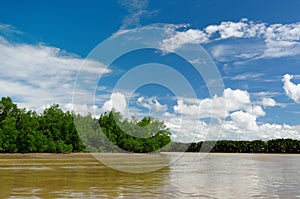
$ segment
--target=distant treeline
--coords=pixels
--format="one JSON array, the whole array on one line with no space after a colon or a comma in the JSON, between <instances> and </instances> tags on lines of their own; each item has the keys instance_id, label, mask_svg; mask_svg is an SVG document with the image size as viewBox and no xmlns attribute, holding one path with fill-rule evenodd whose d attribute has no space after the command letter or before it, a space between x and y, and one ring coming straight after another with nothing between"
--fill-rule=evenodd
<instances>
[{"instance_id":1,"label":"distant treeline","mask_svg":"<svg viewBox=\"0 0 300 199\"><path fill-rule=\"evenodd\" d=\"M206 152L214 152L237 153L300 153L300 140L286 139L274 139L266 141L259 140L249 141L235 141L229 140L209 141L194 143L186 143L172 142L171 145L164 151L173 152L201 152L199 151Z\"/></svg>"},{"instance_id":2,"label":"distant treeline","mask_svg":"<svg viewBox=\"0 0 300 199\"><path fill-rule=\"evenodd\" d=\"M131 120L123 119L121 114L113 110L103 114L97 119L90 115L82 116L68 111L64 112L57 104L45 109L40 115L34 111L18 108L9 97L2 97L0 104L0 153L16 153L41 152L58 153L81 152L118 152L125 151L141 153L150 152L168 151L173 152L195 152L204 151L219 152L242 153L300 153L300 140L280 139L265 141L258 140L254 141L210 141L194 143L185 143L171 142L171 136L170 131L163 122L151 117L145 117L140 120L133 118Z\"/></svg>"}]
</instances>

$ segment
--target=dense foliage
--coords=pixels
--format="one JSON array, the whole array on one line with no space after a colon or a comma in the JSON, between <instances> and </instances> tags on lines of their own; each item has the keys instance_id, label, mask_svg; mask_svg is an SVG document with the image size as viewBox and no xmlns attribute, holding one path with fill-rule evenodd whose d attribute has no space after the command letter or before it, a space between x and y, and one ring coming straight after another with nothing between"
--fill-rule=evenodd
<instances>
[{"instance_id":1,"label":"dense foliage","mask_svg":"<svg viewBox=\"0 0 300 199\"><path fill-rule=\"evenodd\" d=\"M133 119L129 121L127 118L123 120L121 114L112 110L101 115L99 119L95 119L90 115L84 117L76 115L75 120L76 126L83 142L87 148L88 151L95 152L119 152L124 151L141 153L158 151L171 142L170 134L163 122L150 117L145 117L140 120Z\"/></svg>"},{"instance_id":2,"label":"dense foliage","mask_svg":"<svg viewBox=\"0 0 300 199\"><path fill-rule=\"evenodd\" d=\"M5 152L10 153L19 152L23 153L30 152L76 152L83 151L84 147L78 135L72 119L72 114L69 112L63 112L56 104L47 109L45 109L43 113L39 115L33 111L28 111L24 109L19 109L12 101L9 97L1 99L0 104L0 152Z\"/></svg>"},{"instance_id":3,"label":"dense foliage","mask_svg":"<svg viewBox=\"0 0 300 199\"><path fill-rule=\"evenodd\" d=\"M146 117L139 121L134 119L130 121L126 119L122 120L120 113L113 111L104 114L97 120L90 115L84 116L76 115L70 112L63 112L58 105L54 105L46 109L40 115L33 111L28 111L25 109L20 109L12 101L9 97L3 98L0 102L0 152L5 152L10 153L19 152L23 153L30 152L81 152L85 151L100 152L116 152L122 150L133 152L150 152L157 151L166 145L171 142L169 130L166 127L163 122L154 119L150 117ZM80 133L78 135L77 129Z\"/></svg>"}]
</instances>

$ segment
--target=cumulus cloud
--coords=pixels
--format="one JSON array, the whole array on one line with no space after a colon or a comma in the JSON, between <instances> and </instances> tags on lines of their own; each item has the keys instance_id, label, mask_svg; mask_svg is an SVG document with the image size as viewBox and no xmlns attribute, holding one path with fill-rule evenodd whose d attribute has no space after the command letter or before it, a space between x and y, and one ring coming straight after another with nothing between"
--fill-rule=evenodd
<instances>
[{"instance_id":1,"label":"cumulus cloud","mask_svg":"<svg viewBox=\"0 0 300 199\"><path fill-rule=\"evenodd\" d=\"M261 106L253 105L251 106L250 106L246 108L246 112L256 117L265 116L266 114L262 107Z\"/></svg>"},{"instance_id":2,"label":"cumulus cloud","mask_svg":"<svg viewBox=\"0 0 300 199\"><path fill-rule=\"evenodd\" d=\"M217 119L221 119L229 116L231 112L238 110L251 110L251 103L249 92L245 91L237 89L238 90L233 90L228 88L223 91L223 96L216 96L212 98L200 99L197 100L196 103L188 103L181 99L178 100L176 105L173 108L175 112L185 115L192 116L198 118L206 118L213 117Z\"/></svg>"},{"instance_id":3,"label":"cumulus cloud","mask_svg":"<svg viewBox=\"0 0 300 199\"><path fill-rule=\"evenodd\" d=\"M174 132L174 140L190 142L197 140L224 139L249 140L258 139L291 138L296 139L300 139L300 126L298 125L293 126L284 124L275 124L258 122L258 119L266 115L264 108L269 107L278 106L277 102L266 94L262 94L262 98L258 101L251 100L251 95L245 90L234 90L230 88L224 89L223 96L216 96L212 98L200 99L179 99L176 105L173 106L174 112L178 115L170 114L164 114L167 126L168 124ZM225 118L222 122L211 122L211 120L206 121L207 118L213 119L210 117L216 117L216 119Z\"/></svg>"},{"instance_id":4,"label":"cumulus cloud","mask_svg":"<svg viewBox=\"0 0 300 199\"><path fill-rule=\"evenodd\" d=\"M250 94L246 91L238 89L237 90L233 90L229 88L228 88L224 90L225 105L227 110L230 111L232 111L238 109L242 109L249 105L251 102L250 98Z\"/></svg>"},{"instance_id":5,"label":"cumulus cloud","mask_svg":"<svg viewBox=\"0 0 300 199\"><path fill-rule=\"evenodd\" d=\"M233 112L230 116L232 120L232 123L237 127L242 130L251 131L257 131L258 129L257 122L256 124L256 119L257 119L255 115L246 112L240 111L235 111L237 112Z\"/></svg>"},{"instance_id":6,"label":"cumulus cloud","mask_svg":"<svg viewBox=\"0 0 300 199\"><path fill-rule=\"evenodd\" d=\"M222 123L210 123L212 122L182 117L178 117L164 118L167 126L171 128L173 137L172 137L175 141L188 142L204 140L216 140L220 139L239 140L273 139L284 138L300 139L300 125L295 125L279 124L263 123L257 122L257 117L245 111L235 111L230 114L230 118Z\"/></svg>"},{"instance_id":7,"label":"cumulus cloud","mask_svg":"<svg viewBox=\"0 0 300 199\"><path fill-rule=\"evenodd\" d=\"M124 115L127 115L127 103L125 95L121 93L117 92L116 93L112 93L109 100L106 101L103 105L101 109L102 112L111 111L113 107L116 111L117 111Z\"/></svg>"},{"instance_id":8,"label":"cumulus cloud","mask_svg":"<svg viewBox=\"0 0 300 199\"><path fill-rule=\"evenodd\" d=\"M199 114L199 105L195 104L190 104L192 105L185 104L183 100L181 99L180 98L177 102L177 106L176 104L173 108L176 113L179 113L187 115L196 116Z\"/></svg>"},{"instance_id":9,"label":"cumulus cloud","mask_svg":"<svg viewBox=\"0 0 300 199\"><path fill-rule=\"evenodd\" d=\"M285 74L282 80L284 84L283 87L287 96L293 100L294 102L299 103L300 103L300 84L294 84L291 80L293 77L293 75L287 74Z\"/></svg>"},{"instance_id":10,"label":"cumulus cloud","mask_svg":"<svg viewBox=\"0 0 300 199\"><path fill-rule=\"evenodd\" d=\"M239 122L244 127L246 123L247 118L250 126L254 125L253 129L256 128L256 118L260 117L265 115L263 108L250 100L250 95L247 91L239 90L240 89L234 90L228 88L224 90L223 95L218 97L216 96L212 98L200 99L195 103L187 102L181 99L177 101L177 105L174 106L174 112L181 114L186 118L191 118L195 119L195 121L207 118L214 118L219 121L229 118L236 126ZM241 116L241 120L238 119L238 116ZM250 129L249 125L246 129ZM238 126L239 128L242 126Z\"/></svg>"},{"instance_id":11,"label":"cumulus cloud","mask_svg":"<svg viewBox=\"0 0 300 199\"><path fill-rule=\"evenodd\" d=\"M261 105L263 105L265 107L272 107L277 105L277 103L273 98L267 97L263 97L261 101Z\"/></svg>"}]
</instances>

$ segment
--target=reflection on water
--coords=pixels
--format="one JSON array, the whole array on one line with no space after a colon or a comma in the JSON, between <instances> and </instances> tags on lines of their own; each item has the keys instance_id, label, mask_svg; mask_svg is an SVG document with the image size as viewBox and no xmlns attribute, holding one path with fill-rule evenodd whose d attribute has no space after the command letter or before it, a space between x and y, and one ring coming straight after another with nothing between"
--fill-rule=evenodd
<instances>
[{"instance_id":1,"label":"reflection on water","mask_svg":"<svg viewBox=\"0 0 300 199\"><path fill-rule=\"evenodd\" d=\"M300 172L299 168L300 164L300 155L242 154L210 154L204 158L200 158L199 154L189 153L171 165L157 171L139 174L122 172L105 166L91 157L87 158L76 158L56 159L52 158L42 159L0 159L0 173L1 179L0 194L0 198L252 198L293 198L300 197ZM169 152L167 155L171 160L178 156Z\"/></svg>"}]
</instances>

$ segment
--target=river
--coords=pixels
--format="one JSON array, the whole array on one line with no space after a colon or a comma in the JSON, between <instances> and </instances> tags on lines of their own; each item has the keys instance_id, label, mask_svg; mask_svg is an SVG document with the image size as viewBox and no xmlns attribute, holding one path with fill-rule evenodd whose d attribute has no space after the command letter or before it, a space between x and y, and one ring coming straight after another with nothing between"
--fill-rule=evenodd
<instances>
[{"instance_id":1,"label":"river","mask_svg":"<svg viewBox=\"0 0 300 199\"><path fill-rule=\"evenodd\" d=\"M158 159L163 157L164 161L170 161L167 166L151 172L142 172L143 166L138 164L133 169L140 172L134 173L120 171L106 166L90 155L21 155L0 155L0 174L1 178L0 193L0 198L106 198L300 198L300 155L292 154L225 154L211 153L204 156L197 153L186 153L178 159L178 153L166 153L157 155ZM157 163L155 154L147 161L141 160L145 164ZM115 160L125 163L128 158L119 154ZM107 153L104 159L111 156ZM130 167L135 165L126 165Z\"/></svg>"}]
</instances>

